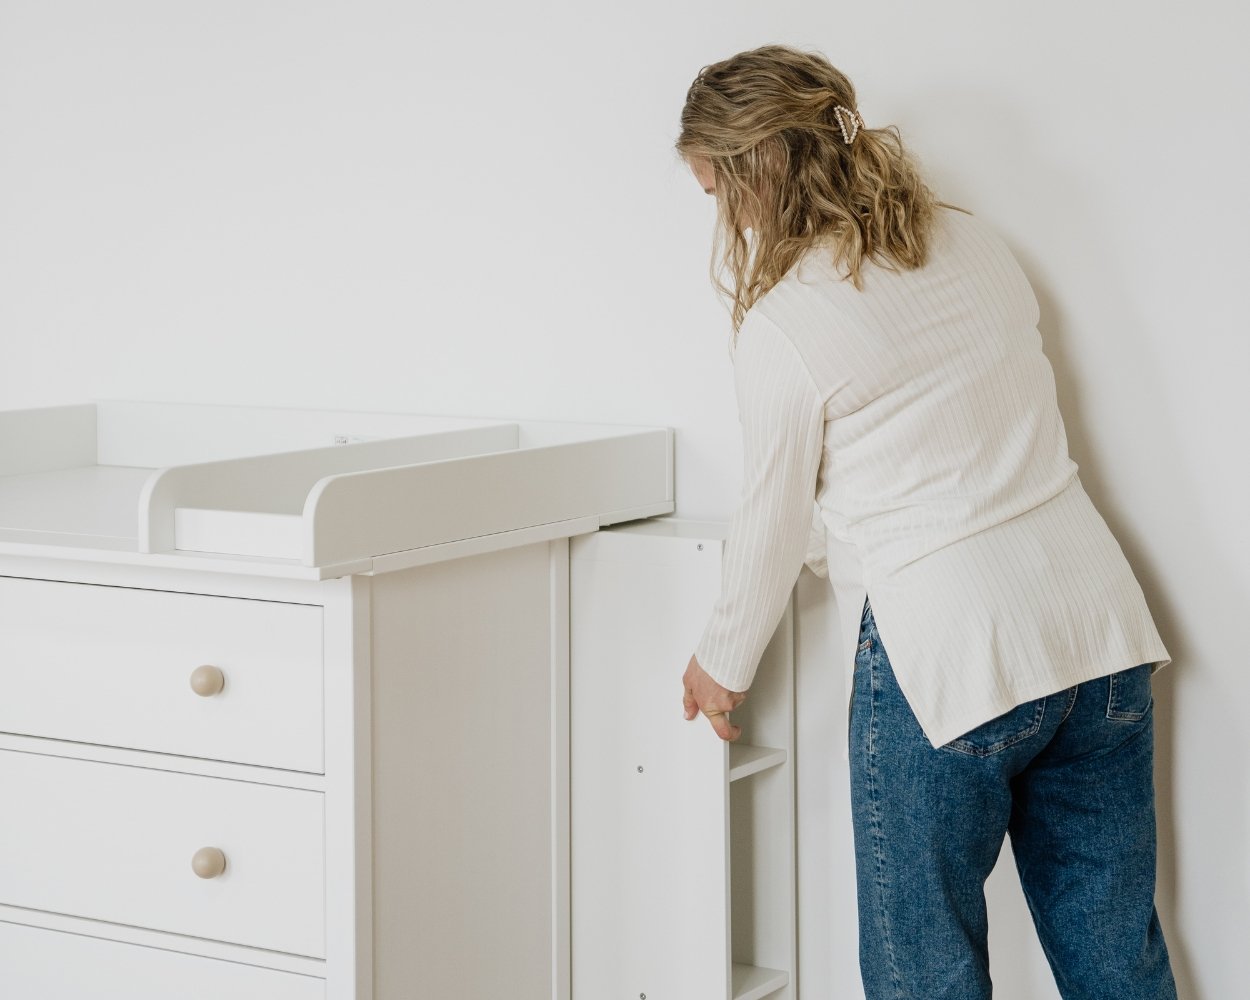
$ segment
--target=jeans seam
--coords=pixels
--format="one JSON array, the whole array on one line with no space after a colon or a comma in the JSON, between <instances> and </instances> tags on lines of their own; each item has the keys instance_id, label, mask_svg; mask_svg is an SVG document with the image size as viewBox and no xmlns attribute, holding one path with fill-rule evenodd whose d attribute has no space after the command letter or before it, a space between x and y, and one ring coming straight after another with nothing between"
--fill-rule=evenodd
<instances>
[{"instance_id":1,"label":"jeans seam","mask_svg":"<svg viewBox=\"0 0 1250 1000\"><path fill-rule=\"evenodd\" d=\"M1066 720L1073 708L1079 688L1075 685L1069 688L1069 696L1068 703L1059 722L1060 726Z\"/></svg>"},{"instance_id":2,"label":"jeans seam","mask_svg":"<svg viewBox=\"0 0 1250 1000\"><path fill-rule=\"evenodd\" d=\"M869 664L871 681L869 691L870 711L868 729L868 762L867 771L869 794L871 805L870 817L873 833L873 847L876 863L877 907L887 956L890 966L891 979L898 998L904 998L890 927L890 919L885 903L885 867L883 845L884 841L876 779L876 705L879 687L879 679L871 657Z\"/></svg>"}]
</instances>

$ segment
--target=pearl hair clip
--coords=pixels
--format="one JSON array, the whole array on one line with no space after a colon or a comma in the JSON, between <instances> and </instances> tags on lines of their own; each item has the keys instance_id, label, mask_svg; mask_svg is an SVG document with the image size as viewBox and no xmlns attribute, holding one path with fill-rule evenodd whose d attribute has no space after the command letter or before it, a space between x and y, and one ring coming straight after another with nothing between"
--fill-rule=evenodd
<instances>
[{"instance_id":1,"label":"pearl hair clip","mask_svg":"<svg viewBox=\"0 0 1250 1000\"><path fill-rule=\"evenodd\" d=\"M845 144L851 144L861 127L865 127L862 119L857 110L853 111L841 105L835 105L834 112L840 127ZM847 123L849 119L851 130L848 136Z\"/></svg>"}]
</instances>

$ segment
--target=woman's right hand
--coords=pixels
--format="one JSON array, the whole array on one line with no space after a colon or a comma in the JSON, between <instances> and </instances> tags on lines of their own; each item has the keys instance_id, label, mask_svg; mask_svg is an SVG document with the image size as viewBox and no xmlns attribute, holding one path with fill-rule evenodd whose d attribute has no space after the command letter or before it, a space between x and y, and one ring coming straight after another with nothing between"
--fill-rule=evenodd
<instances>
[{"instance_id":1,"label":"woman's right hand","mask_svg":"<svg viewBox=\"0 0 1250 1000\"><path fill-rule=\"evenodd\" d=\"M683 676L684 691L683 704L686 721L692 720L698 712L702 712L707 718L720 739L731 742L741 735L741 727L730 724L728 713L740 705L747 696L745 692L733 692L720 685L703 670L693 654Z\"/></svg>"}]
</instances>

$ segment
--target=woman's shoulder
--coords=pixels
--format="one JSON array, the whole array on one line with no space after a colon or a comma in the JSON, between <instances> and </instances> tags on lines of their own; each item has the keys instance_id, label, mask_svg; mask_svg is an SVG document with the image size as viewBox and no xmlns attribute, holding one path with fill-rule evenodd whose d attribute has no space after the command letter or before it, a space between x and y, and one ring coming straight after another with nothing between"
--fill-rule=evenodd
<instances>
[{"instance_id":1,"label":"woman's shoulder","mask_svg":"<svg viewBox=\"0 0 1250 1000\"><path fill-rule=\"evenodd\" d=\"M978 254L982 256L988 253L1011 256L1011 251L1004 237L995 223L982 216L954 206L940 208L938 217L939 223L935 230L951 237L947 242L947 253Z\"/></svg>"},{"instance_id":2,"label":"woman's shoulder","mask_svg":"<svg viewBox=\"0 0 1250 1000\"><path fill-rule=\"evenodd\" d=\"M904 269L866 262L861 272L862 287L857 288L834 258L833 241L823 238L807 248L796 262L746 313L765 319L787 333L803 353L826 349L832 339L876 330L887 316L893 325L918 312L913 303L949 297L952 291L989 298L1010 293L1014 299L1033 297L1023 289L1027 281L1006 241L991 222L957 207L939 206L931 235L928 260L920 268ZM820 341L819 348L806 344L813 339Z\"/></svg>"}]
</instances>

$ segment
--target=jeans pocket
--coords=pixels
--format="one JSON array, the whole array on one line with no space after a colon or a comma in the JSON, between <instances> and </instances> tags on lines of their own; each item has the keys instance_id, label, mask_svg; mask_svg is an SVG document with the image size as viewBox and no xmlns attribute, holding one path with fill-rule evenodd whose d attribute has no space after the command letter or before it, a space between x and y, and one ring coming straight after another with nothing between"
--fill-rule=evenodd
<instances>
[{"instance_id":1,"label":"jeans pocket","mask_svg":"<svg viewBox=\"0 0 1250 1000\"><path fill-rule=\"evenodd\" d=\"M1142 721L1150 711L1153 705L1151 678L1153 663L1143 663L1108 675L1108 696L1106 718L1110 720L1133 722Z\"/></svg>"},{"instance_id":2,"label":"jeans pocket","mask_svg":"<svg viewBox=\"0 0 1250 1000\"><path fill-rule=\"evenodd\" d=\"M1046 698L1042 697L1021 704L940 746L941 750L979 757L990 756L1039 732L1044 712Z\"/></svg>"}]
</instances>

